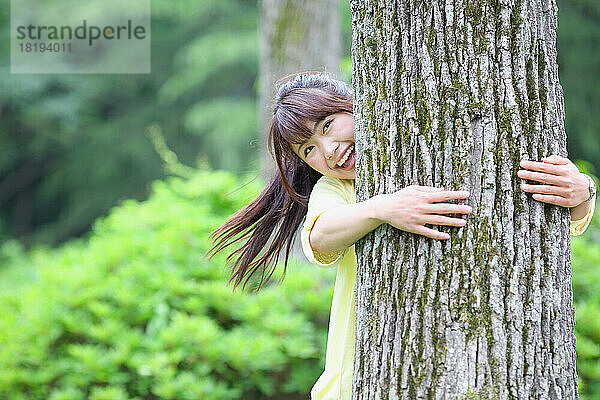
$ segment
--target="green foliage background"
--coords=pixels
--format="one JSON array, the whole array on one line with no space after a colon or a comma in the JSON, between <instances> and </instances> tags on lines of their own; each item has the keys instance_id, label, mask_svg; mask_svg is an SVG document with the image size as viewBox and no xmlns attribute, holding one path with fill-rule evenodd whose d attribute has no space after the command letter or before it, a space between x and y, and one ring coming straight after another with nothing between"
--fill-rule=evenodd
<instances>
[{"instance_id":1,"label":"green foliage background","mask_svg":"<svg viewBox=\"0 0 600 400\"><path fill-rule=\"evenodd\" d=\"M583 235L576 237L571 237L573 285L574 298L576 313L576 319L575 332L577 340L577 363L579 390L581 400L600 400L600 245L600 211L597 203L594 217L588 229Z\"/></svg>"},{"instance_id":2,"label":"green foliage background","mask_svg":"<svg viewBox=\"0 0 600 400\"><path fill-rule=\"evenodd\" d=\"M153 183L153 193L148 201L125 200L107 216L96 221L92 232L84 238L71 241L56 249L41 247L27 254L15 240L0 247L2 293L0 305L0 399L36 400L205 399L286 399L305 398L324 367L325 344L334 270L292 264L283 285L270 285L258 294L245 293L227 286L223 254L209 261L204 257L209 245L207 237L225 218L255 195L259 189L257 180L244 184L230 173L199 171L187 180L175 177Z\"/></svg>"}]
</instances>

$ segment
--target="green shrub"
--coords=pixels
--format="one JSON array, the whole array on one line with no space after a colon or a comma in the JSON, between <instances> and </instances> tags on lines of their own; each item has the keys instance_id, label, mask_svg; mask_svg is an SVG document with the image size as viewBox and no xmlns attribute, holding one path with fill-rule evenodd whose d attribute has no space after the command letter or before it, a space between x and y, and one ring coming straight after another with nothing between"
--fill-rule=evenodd
<instances>
[{"instance_id":1,"label":"green shrub","mask_svg":"<svg viewBox=\"0 0 600 400\"><path fill-rule=\"evenodd\" d=\"M576 309L576 319L575 332L577 340L577 365L579 380L579 392L582 400L600 400L600 245L600 211L597 206L594 218L583 236L571 238L574 300Z\"/></svg>"},{"instance_id":2,"label":"green shrub","mask_svg":"<svg viewBox=\"0 0 600 400\"><path fill-rule=\"evenodd\" d=\"M32 263L32 283L1 296L0 304L0 399L50 400L188 399L222 400L235 399L304 398L322 370L334 271L292 265L282 286L269 285L258 294L245 293L225 285L224 254L209 261L203 257L208 248L207 235L230 214L255 195L258 189L257 183L244 186L231 175L223 172L200 172L189 180L174 178L153 183L153 195L144 203L128 200L95 223L93 231L88 237L70 242L56 250L40 249L26 256L13 244L0 252L10 263Z\"/></svg>"}]
</instances>

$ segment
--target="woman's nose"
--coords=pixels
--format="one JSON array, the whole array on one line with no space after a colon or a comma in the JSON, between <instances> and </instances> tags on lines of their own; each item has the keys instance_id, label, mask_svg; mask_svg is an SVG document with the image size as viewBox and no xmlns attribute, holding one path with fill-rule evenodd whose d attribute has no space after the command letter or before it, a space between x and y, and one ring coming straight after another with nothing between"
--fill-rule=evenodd
<instances>
[{"instance_id":1,"label":"woman's nose","mask_svg":"<svg viewBox=\"0 0 600 400\"><path fill-rule=\"evenodd\" d=\"M335 142L332 141L332 142L326 144L325 147L325 157L329 160L334 157L337 146Z\"/></svg>"}]
</instances>

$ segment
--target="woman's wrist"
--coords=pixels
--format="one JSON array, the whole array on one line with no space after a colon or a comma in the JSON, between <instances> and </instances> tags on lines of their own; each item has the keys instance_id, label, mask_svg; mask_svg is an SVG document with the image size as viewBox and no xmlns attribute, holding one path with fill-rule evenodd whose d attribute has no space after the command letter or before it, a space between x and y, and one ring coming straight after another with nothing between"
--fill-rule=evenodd
<instances>
[{"instance_id":1,"label":"woman's wrist","mask_svg":"<svg viewBox=\"0 0 600 400\"><path fill-rule=\"evenodd\" d=\"M581 174L588 180L589 184L588 189L589 196L585 202L589 202L595 197L596 191L596 187L595 183L592 178L588 175L584 174Z\"/></svg>"},{"instance_id":2,"label":"woman's wrist","mask_svg":"<svg viewBox=\"0 0 600 400\"><path fill-rule=\"evenodd\" d=\"M367 200L366 201L371 203L369 207L370 213L369 217L375 221L380 225L387 222L386 219L385 205L387 194L378 194Z\"/></svg>"},{"instance_id":3,"label":"woman's wrist","mask_svg":"<svg viewBox=\"0 0 600 400\"><path fill-rule=\"evenodd\" d=\"M585 200L585 201L574 207L570 208L571 220L572 221L577 221L582 219L586 217L589 212L591 208L592 199Z\"/></svg>"}]
</instances>

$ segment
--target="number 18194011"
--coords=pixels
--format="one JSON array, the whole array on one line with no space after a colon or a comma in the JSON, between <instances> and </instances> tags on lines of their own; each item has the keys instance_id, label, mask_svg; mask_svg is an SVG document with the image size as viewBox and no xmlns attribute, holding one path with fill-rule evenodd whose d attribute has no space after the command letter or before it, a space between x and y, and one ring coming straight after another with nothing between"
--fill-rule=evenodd
<instances>
[{"instance_id":1,"label":"number 18194011","mask_svg":"<svg viewBox=\"0 0 600 400\"><path fill-rule=\"evenodd\" d=\"M71 43L57 43L59 42L51 43L53 42L45 43L31 43L20 43L19 46L21 53L29 53L33 52L37 53L50 52L54 52L71 53Z\"/></svg>"}]
</instances>

